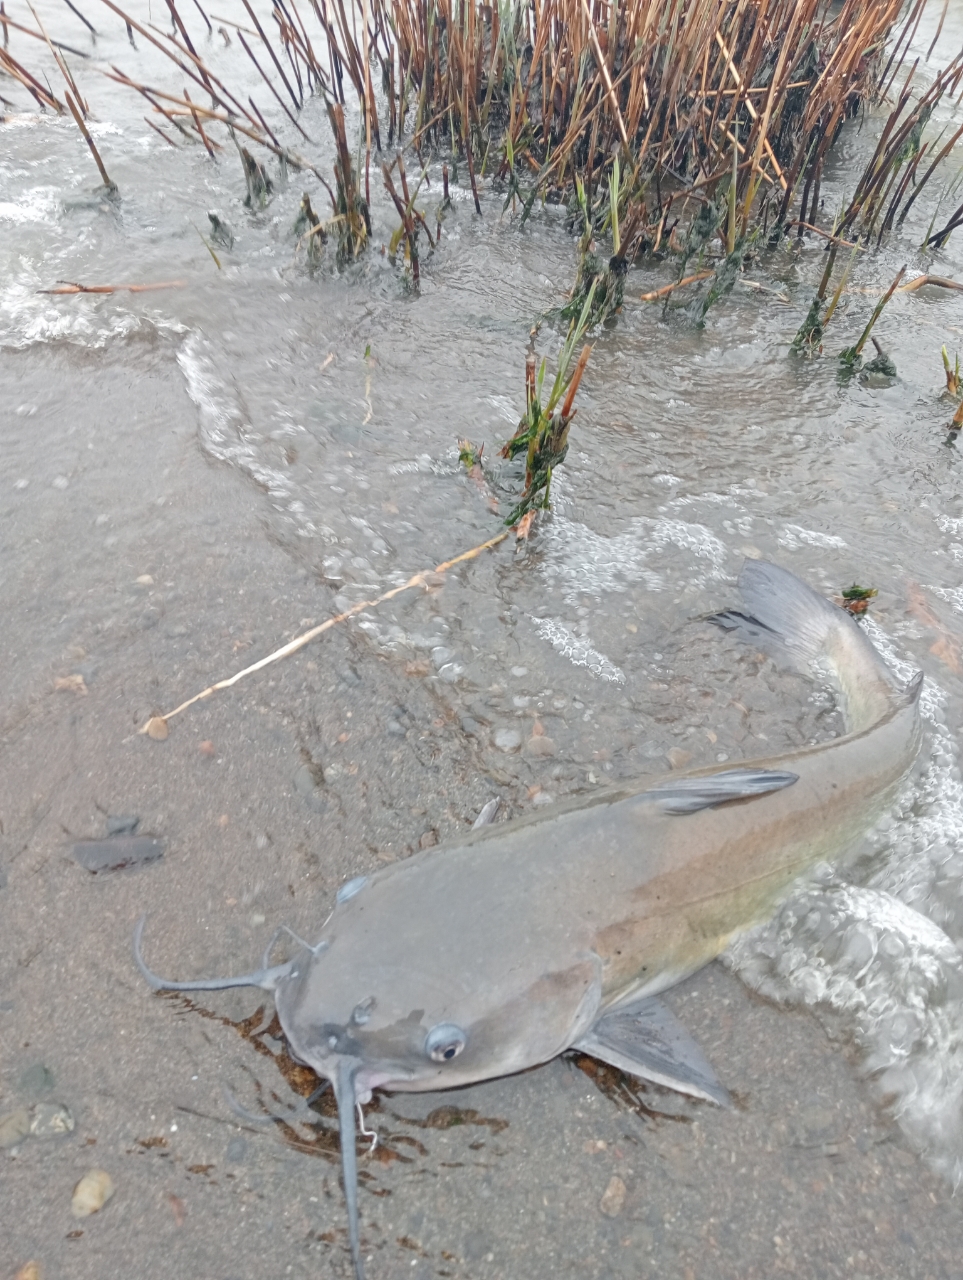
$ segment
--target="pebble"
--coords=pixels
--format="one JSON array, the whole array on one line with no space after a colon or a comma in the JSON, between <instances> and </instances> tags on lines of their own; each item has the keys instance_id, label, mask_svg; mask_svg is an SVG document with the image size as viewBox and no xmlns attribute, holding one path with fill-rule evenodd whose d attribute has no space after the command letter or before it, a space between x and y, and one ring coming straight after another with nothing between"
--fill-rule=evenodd
<instances>
[{"instance_id":1,"label":"pebble","mask_svg":"<svg viewBox=\"0 0 963 1280\"><path fill-rule=\"evenodd\" d=\"M501 729L495 732L493 739L494 744L498 749L506 753L510 753L518 750L521 745L522 740L521 735L518 731L510 729Z\"/></svg>"},{"instance_id":2,"label":"pebble","mask_svg":"<svg viewBox=\"0 0 963 1280\"><path fill-rule=\"evenodd\" d=\"M23 1107L0 1118L0 1150L10 1149L15 1146L30 1133L30 1116L27 1108Z\"/></svg>"},{"instance_id":3,"label":"pebble","mask_svg":"<svg viewBox=\"0 0 963 1280\"><path fill-rule=\"evenodd\" d=\"M327 802L325 798L319 791L315 776L316 769L304 763L297 770L294 777L295 790L306 802L311 809L319 813L324 812L327 807Z\"/></svg>"},{"instance_id":4,"label":"pebble","mask_svg":"<svg viewBox=\"0 0 963 1280\"><path fill-rule=\"evenodd\" d=\"M68 1109L60 1103L46 1102L37 1104L30 1110L30 1135L39 1139L48 1139L60 1137L75 1130L75 1121Z\"/></svg>"},{"instance_id":5,"label":"pebble","mask_svg":"<svg viewBox=\"0 0 963 1280\"><path fill-rule=\"evenodd\" d=\"M125 835L133 835L139 823L139 817L132 815L112 815L107 817L106 824L106 831L108 836Z\"/></svg>"},{"instance_id":6,"label":"pebble","mask_svg":"<svg viewBox=\"0 0 963 1280\"><path fill-rule=\"evenodd\" d=\"M437 832L433 830L429 830L422 835L419 840L419 848L426 849L438 845L438 837Z\"/></svg>"},{"instance_id":7,"label":"pebble","mask_svg":"<svg viewBox=\"0 0 963 1280\"><path fill-rule=\"evenodd\" d=\"M599 1207L602 1213L606 1216L613 1218L619 1215L623 1208L626 1197L626 1186L622 1179L613 1174L601 1198Z\"/></svg>"},{"instance_id":8,"label":"pebble","mask_svg":"<svg viewBox=\"0 0 963 1280\"><path fill-rule=\"evenodd\" d=\"M668 750L667 756L671 769L679 769L683 768L690 763L693 757L691 752L679 747L673 747Z\"/></svg>"},{"instance_id":9,"label":"pebble","mask_svg":"<svg viewBox=\"0 0 963 1280\"><path fill-rule=\"evenodd\" d=\"M528 755L539 757L548 757L556 755L556 747L554 741L550 738L541 734L540 736L533 736L526 742L525 750Z\"/></svg>"},{"instance_id":10,"label":"pebble","mask_svg":"<svg viewBox=\"0 0 963 1280\"><path fill-rule=\"evenodd\" d=\"M99 1211L113 1196L115 1189L113 1182L109 1174L102 1170L95 1169L90 1171L79 1181L74 1189L71 1204L71 1211L74 1217L83 1218Z\"/></svg>"},{"instance_id":11,"label":"pebble","mask_svg":"<svg viewBox=\"0 0 963 1280\"><path fill-rule=\"evenodd\" d=\"M227 1145L225 1156L228 1163L239 1163L244 1161L247 1155L249 1147L247 1140L239 1136L235 1136L230 1139Z\"/></svg>"},{"instance_id":12,"label":"pebble","mask_svg":"<svg viewBox=\"0 0 963 1280\"><path fill-rule=\"evenodd\" d=\"M39 1261L31 1260L18 1270L14 1280L42 1280L42 1273Z\"/></svg>"},{"instance_id":13,"label":"pebble","mask_svg":"<svg viewBox=\"0 0 963 1280\"><path fill-rule=\"evenodd\" d=\"M51 1070L42 1063L36 1063L24 1072L20 1078L20 1089L31 1095L37 1096L52 1089L55 1083L55 1078Z\"/></svg>"},{"instance_id":14,"label":"pebble","mask_svg":"<svg viewBox=\"0 0 963 1280\"><path fill-rule=\"evenodd\" d=\"M119 835L100 840L87 840L75 842L71 849L71 854L80 864L93 874L146 865L158 860L163 856L164 846L162 840L150 836Z\"/></svg>"}]
</instances>

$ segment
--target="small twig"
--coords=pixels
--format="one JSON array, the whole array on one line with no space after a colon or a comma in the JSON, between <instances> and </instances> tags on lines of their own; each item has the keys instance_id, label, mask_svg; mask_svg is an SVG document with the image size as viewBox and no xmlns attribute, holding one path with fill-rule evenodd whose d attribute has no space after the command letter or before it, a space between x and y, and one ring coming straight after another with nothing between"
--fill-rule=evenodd
<instances>
[{"instance_id":1,"label":"small twig","mask_svg":"<svg viewBox=\"0 0 963 1280\"><path fill-rule=\"evenodd\" d=\"M144 119L146 123L166 141L169 145L175 149L179 149L174 141L157 125L145 116Z\"/></svg>"},{"instance_id":2,"label":"small twig","mask_svg":"<svg viewBox=\"0 0 963 1280\"><path fill-rule=\"evenodd\" d=\"M188 283L183 280L142 284L105 285L87 286L78 283L63 281L58 281L58 287L37 291L42 294L55 295L92 294L110 294L122 291L137 293L183 287Z\"/></svg>"},{"instance_id":3,"label":"small twig","mask_svg":"<svg viewBox=\"0 0 963 1280\"><path fill-rule=\"evenodd\" d=\"M895 292L904 293L914 292L925 285L932 285L952 290L963 291L963 283L937 275L924 274L898 287Z\"/></svg>"},{"instance_id":4,"label":"small twig","mask_svg":"<svg viewBox=\"0 0 963 1280\"><path fill-rule=\"evenodd\" d=\"M601 50L595 28L588 5L587 0L581 0L583 12L588 26L588 31L594 54L608 94L620 132L622 140L627 152L631 149L625 125L607 64Z\"/></svg>"},{"instance_id":5,"label":"small twig","mask_svg":"<svg viewBox=\"0 0 963 1280\"><path fill-rule=\"evenodd\" d=\"M663 287L640 295L640 301L653 301L666 296L675 290L685 285L707 279L715 274L715 271L705 270L686 277Z\"/></svg>"},{"instance_id":6,"label":"small twig","mask_svg":"<svg viewBox=\"0 0 963 1280\"><path fill-rule=\"evenodd\" d=\"M853 249L859 249L864 252L866 247L833 235L818 227L810 223L796 220L786 225L787 232L793 226L798 226L818 234L831 243Z\"/></svg>"},{"instance_id":7,"label":"small twig","mask_svg":"<svg viewBox=\"0 0 963 1280\"><path fill-rule=\"evenodd\" d=\"M84 24L95 38L97 34L96 30L92 24L76 6L71 0L64 0L64 2Z\"/></svg>"},{"instance_id":8,"label":"small twig","mask_svg":"<svg viewBox=\"0 0 963 1280\"><path fill-rule=\"evenodd\" d=\"M7 29L11 28L55 47L78 57L89 59L89 54L55 40L51 40L40 33L22 25L7 17L4 11L0 7L0 25L3 25L6 40Z\"/></svg>"},{"instance_id":9,"label":"small twig","mask_svg":"<svg viewBox=\"0 0 963 1280\"><path fill-rule=\"evenodd\" d=\"M105 187L111 191L117 191L116 186L110 178L81 114L68 89L65 93L66 101L99 169Z\"/></svg>"},{"instance_id":10,"label":"small twig","mask_svg":"<svg viewBox=\"0 0 963 1280\"><path fill-rule=\"evenodd\" d=\"M195 695L165 715L152 717L139 732L153 736L152 727L166 737L166 722L192 705L211 696L215 692L232 686L243 678L273 663L298 651L318 636L338 624L368 609L373 608L415 587L428 587L433 576L476 557L485 551L492 549L509 537L511 530L506 530L493 538L455 557L436 566L434 570L424 570L412 576L404 583L384 593L375 599L362 601L306 632L257 662Z\"/></svg>"}]
</instances>

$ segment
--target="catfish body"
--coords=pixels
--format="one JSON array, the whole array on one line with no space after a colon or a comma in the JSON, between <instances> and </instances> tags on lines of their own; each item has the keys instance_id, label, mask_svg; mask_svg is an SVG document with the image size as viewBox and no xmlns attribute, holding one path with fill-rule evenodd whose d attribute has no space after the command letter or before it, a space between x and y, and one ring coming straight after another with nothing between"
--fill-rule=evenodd
<instances>
[{"instance_id":1,"label":"catfish body","mask_svg":"<svg viewBox=\"0 0 963 1280\"><path fill-rule=\"evenodd\" d=\"M462 1085L535 1066L574 1045L630 1072L718 1101L726 1096L695 1044L653 996L689 975L720 953L733 936L768 917L806 868L841 854L884 810L919 749L921 676L904 690L897 689L879 655L852 619L783 568L749 560L739 578L747 613L728 612L710 619L759 647L804 665L820 658L832 667L845 700L848 731L843 738L735 767L676 773L574 799L547 812L489 828L343 885L335 908L314 944L303 943L292 961L233 978L172 982L152 974L139 954L143 920L135 931L135 958L145 977L157 989L196 990L251 984L271 989L292 1053L333 1083L337 1097L351 1250L357 1278L362 1280L353 1112L377 1088L419 1091Z\"/></svg>"},{"instance_id":2,"label":"catfish body","mask_svg":"<svg viewBox=\"0 0 963 1280\"><path fill-rule=\"evenodd\" d=\"M362 1066L356 1081L360 1097L376 1086L413 1091L465 1084L545 1062L576 1042L606 1009L674 985L719 954L733 935L766 918L806 867L836 856L878 817L915 754L919 733L916 701L894 706L882 723L840 740L751 763L758 770L793 772L799 780L772 793L677 816L649 798L683 781L675 774L561 805L550 813L482 829L460 841L378 871L334 911L321 936L328 945L316 959L297 961L275 990L279 1017L294 1051L323 1074L345 1034ZM467 1035L464 1046L451 1061L431 1062L424 1053L425 1037L433 1026L455 1024ZM723 769L686 775L692 779L709 778ZM363 1023L352 1019L363 1005Z\"/></svg>"}]
</instances>

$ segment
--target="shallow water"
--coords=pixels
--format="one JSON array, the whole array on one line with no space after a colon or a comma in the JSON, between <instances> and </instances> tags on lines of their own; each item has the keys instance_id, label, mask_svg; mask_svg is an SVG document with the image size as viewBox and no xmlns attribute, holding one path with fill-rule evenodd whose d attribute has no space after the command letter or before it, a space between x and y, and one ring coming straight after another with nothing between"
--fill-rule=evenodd
<instances>
[{"instance_id":1,"label":"shallow water","mask_svg":"<svg viewBox=\"0 0 963 1280\"><path fill-rule=\"evenodd\" d=\"M20 1206L11 1257L49 1250L41 1222L93 1159L124 1169L116 1205L49 1262L69 1274L97 1229L101 1256L148 1275L189 1238L191 1264L254 1275L236 1212L242 1201L255 1239L291 1269L342 1265L341 1207L333 1168L319 1200L306 1195L304 1161L261 1134L232 1165L216 1143L232 1124L218 1089L262 1068L233 1032L145 998L126 953L131 920L149 907L156 968L196 973L245 967L280 918L310 934L343 878L462 830L493 793L509 815L683 758L695 765L768 754L840 731L832 692L756 661L697 618L735 601L734 578L746 554L775 558L832 596L854 581L880 588L866 627L900 677L926 671L924 751L898 802L845 869L826 870L727 959L750 987L783 1004L814 1007L837 1043L825 1053L812 1041L814 1024L751 1003L723 972L703 976L680 1003L708 1022L706 1046L726 1082L749 1093L748 1121L695 1109L707 1149L658 1187L637 1158L626 1180L631 1223L593 1225L591 1257L578 1256L573 1214L598 1215L590 1141L640 1143L670 1162L687 1127L621 1117L564 1064L480 1091L482 1116L514 1108L482 1213L474 1174L445 1174L450 1248L426 1182L440 1186L443 1151L375 1171L423 1224L369 1223L382 1274L509 1274L539 1236L531 1273L616 1274L650 1253L672 1274L768 1274L793 1232L799 1273L856 1271L948 1276L960 1237L959 1206L941 1198L963 1175L961 1106L963 810L957 743L963 685L963 494L938 349L963 345L960 295L930 288L894 298L874 331L900 372L889 386L840 378L832 355L857 337L876 299L857 290L845 297L820 360L792 361L785 354L825 263L820 241L793 241L755 261L729 300L710 311L704 331L637 298L671 278L671 264L647 263L630 272L622 316L597 336L552 507L528 545L505 545L448 573L443 588L402 596L173 722L165 745L136 736L144 722L331 614L496 535L518 475L494 460L522 411L528 330L571 284L575 249L560 209L538 210L523 230L486 187L482 219L460 189L415 296L379 249L395 225L372 174L375 244L350 270L308 269L291 230L303 190L325 207L316 179L291 173L262 213L247 212L238 158L169 147L144 124L138 101L97 73L112 64L178 91L172 67L103 10L96 47L70 11L40 6L50 33L95 55L77 69L118 200L94 191L96 172L73 123L34 115L17 89L0 159L1 647L6 674L0 781L0 1035L0 1111L31 1101L22 1073L43 1061L80 1123L61 1147L28 1141L0 1175ZM795 1108L847 1107L845 1123L798 1120L824 1144L865 1131L878 1173L853 1172L848 1194L905 1206L904 1187L947 1206L924 1246L877 1229L869 1253L795 1168L770 1174L801 1188L791 1221L706 1254L706 1238L672 1245L659 1196L738 1224L763 1211L729 1187L728 1153L763 1170ZM126 811L168 843L164 861L135 875L91 877L69 859L69 844ZM919 252L939 186L892 239L855 268L859 289L885 288L899 267L957 276L961 247ZM827 222L876 141L872 119L848 129L823 186ZM203 55L276 121L236 45L213 38ZM57 298L37 292L58 282L184 282L153 293ZM760 1038L755 1061L738 1058L739 1028L712 1004L721 989ZM468 479L458 461L459 437L485 445L487 488ZM302 116L324 169L332 156L320 103ZM234 227L234 249L204 247L209 208ZM900 1163L905 1141L947 1180L945 1186ZM810 1215L832 1223L824 1253L809 1256ZM296 1216L300 1252L270 1234L286 1212ZM246 992L210 1004L239 1019L255 1007ZM152 1262L124 1252L134 1226L151 1239ZM590 1098L580 1124L552 1090ZM546 323L536 344L553 361L562 335ZM34 69L46 59L14 35L12 49ZM440 204L440 163L432 167L424 207ZM942 43L960 42L963 14L954 7ZM215 1148L220 1190L197 1173ZM53 688L69 675L82 675L87 694ZM803 1098L816 1070L833 1085ZM168 1148L136 1146L162 1127Z\"/></svg>"}]
</instances>

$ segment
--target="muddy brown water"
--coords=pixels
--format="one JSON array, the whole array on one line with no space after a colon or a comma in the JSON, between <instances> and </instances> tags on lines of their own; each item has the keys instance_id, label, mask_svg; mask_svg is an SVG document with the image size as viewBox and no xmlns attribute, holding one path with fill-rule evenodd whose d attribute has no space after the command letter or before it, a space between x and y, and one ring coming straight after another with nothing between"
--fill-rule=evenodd
<instances>
[{"instance_id":1,"label":"muddy brown water","mask_svg":"<svg viewBox=\"0 0 963 1280\"><path fill-rule=\"evenodd\" d=\"M189 1003L149 993L131 963L130 930L146 909L148 959L159 972L184 977L249 969L278 922L311 937L343 880L464 830L493 795L504 817L682 760L701 765L799 746L842 728L831 691L757 661L697 618L735 602L734 578L746 553L774 557L832 595L854 582L879 587L870 625L893 662L928 673L927 737L915 777L848 877L913 909L931 931L842 912L837 952L811 943L812 903L723 968L715 964L668 996L739 1102L729 1113L585 1071L571 1060L448 1095L379 1097L369 1118L384 1140L362 1163L362 1232L370 1277L547 1277L963 1277L960 1172L963 1015L952 956L963 931L963 806L956 744L963 683L963 494L938 350L963 345L960 295L928 289L894 299L876 329L900 374L881 386L840 379L832 355L857 337L875 298L848 294L820 360L794 363L785 354L824 264L820 242L794 242L753 262L748 278L699 330L636 299L671 277L671 262L634 268L619 322L598 334L551 512L527 546L505 545L448 573L441 587L404 596L173 720L165 743L138 734L143 723L332 614L496 534L499 518L457 461L457 439L467 435L493 460L522 410L525 345L535 318L561 299L574 274L574 247L560 210L542 210L521 231L489 187L481 220L460 188L416 297L379 250L395 223L376 194L374 248L355 268L307 270L290 232L302 191L318 185L292 174L263 213L246 212L237 158L167 148L96 67L168 73L104 13L83 81L119 201L95 192L90 160L72 125L18 108L1 127L0 285L0 1117L50 1101L68 1107L76 1127L62 1138L27 1138L0 1151L0 1268L9 1274L36 1258L45 1277L349 1275L344 1213L330 1117L257 1126L230 1110L225 1085L245 1109L286 1112L296 1098L270 1035L241 1036L260 993L240 990ZM140 870L89 872L70 853L121 814L164 843L163 857ZM957 274L960 247L920 254L932 202L855 272L860 288L884 288L899 266ZM824 185L827 221L874 141L872 120L846 133ZM106 283L184 280L183 287L150 294L55 298L35 292L63 278ZM117 1190L99 1215L71 1217L72 1187L89 1168L106 1169ZM198 234L216 207L237 236L217 269ZM86 33L69 11L42 6L45 23L79 46ZM236 50L211 47L212 62L253 91ZM506 511L518 475L492 464L488 483ZM330 164L320 103L304 114ZM538 345L553 360L561 334L545 324ZM441 200L436 165L425 207Z\"/></svg>"}]
</instances>

